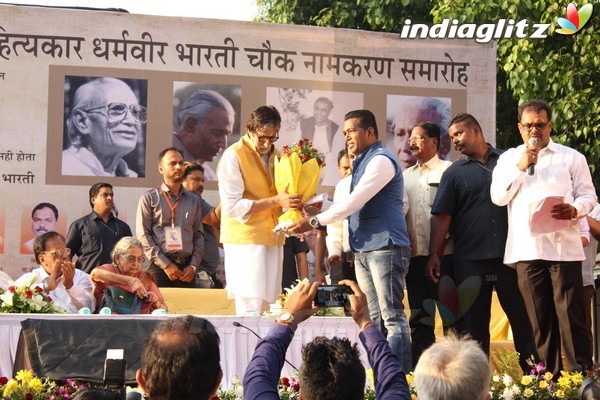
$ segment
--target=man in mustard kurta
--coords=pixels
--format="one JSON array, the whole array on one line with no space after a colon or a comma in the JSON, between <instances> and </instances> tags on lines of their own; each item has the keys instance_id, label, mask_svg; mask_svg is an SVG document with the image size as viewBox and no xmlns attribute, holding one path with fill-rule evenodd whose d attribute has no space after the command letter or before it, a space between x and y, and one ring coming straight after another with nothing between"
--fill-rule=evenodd
<instances>
[{"instance_id":1,"label":"man in mustard kurta","mask_svg":"<svg viewBox=\"0 0 600 400\"><path fill-rule=\"evenodd\" d=\"M292 195L285 193L277 193L274 181L274 158L279 154L273 144L279 137L281 118L276 108L271 106L261 106L251 113L246 124L247 132L238 142L230 146L223 154L217 171L222 212L221 237L225 253L225 268L228 294L236 300L236 311L238 315L260 315L268 308L268 304L275 301L279 294L282 271L284 238L273 231L284 208L297 208L301 205L302 194Z\"/></svg>"}]
</instances>

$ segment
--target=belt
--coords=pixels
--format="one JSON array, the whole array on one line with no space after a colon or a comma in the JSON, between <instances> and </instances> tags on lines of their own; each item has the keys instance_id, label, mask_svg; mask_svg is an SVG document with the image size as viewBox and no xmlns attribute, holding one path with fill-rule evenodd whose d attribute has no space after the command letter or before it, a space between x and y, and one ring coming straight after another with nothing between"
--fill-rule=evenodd
<instances>
[{"instance_id":1,"label":"belt","mask_svg":"<svg viewBox=\"0 0 600 400\"><path fill-rule=\"evenodd\" d=\"M179 266L188 266L191 260L191 256L167 256L171 262Z\"/></svg>"}]
</instances>

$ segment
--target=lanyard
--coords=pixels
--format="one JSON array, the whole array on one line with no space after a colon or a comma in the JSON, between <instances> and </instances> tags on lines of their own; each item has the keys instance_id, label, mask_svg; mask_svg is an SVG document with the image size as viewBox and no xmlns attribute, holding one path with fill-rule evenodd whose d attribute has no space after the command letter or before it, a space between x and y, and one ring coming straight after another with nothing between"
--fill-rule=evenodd
<instances>
[{"instance_id":1,"label":"lanyard","mask_svg":"<svg viewBox=\"0 0 600 400\"><path fill-rule=\"evenodd\" d=\"M171 211L171 221L172 227L175 227L174 222L175 210L177 207L181 198L181 197L176 200L174 204L171 203L168 196L166 192L163 192L163 194L168 204Z\"/></svg>"}]
</instances>

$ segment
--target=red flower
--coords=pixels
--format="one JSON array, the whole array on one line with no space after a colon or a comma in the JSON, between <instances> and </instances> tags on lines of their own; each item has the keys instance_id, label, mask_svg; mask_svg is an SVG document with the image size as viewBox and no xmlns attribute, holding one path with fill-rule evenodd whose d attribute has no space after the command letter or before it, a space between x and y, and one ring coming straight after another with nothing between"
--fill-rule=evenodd
<instances>
[{"instance_id":1,"label":"red flower","mask_svg":"<svg viewBox=\"0 0 600 400\"><path fill-rule=\"evenodd\" d=\"M33 294L33 291L28 289L29 290L25 290L24 293L25 298L32 298Z\"/></svg>"},{"instance_id":2,"label":"red flower","mask_svg":"<svg viewBox=\"0 0 600 400\"><path fill-rule=\"evenodd\" d=\"M281 379L281 383L286 387L290 387L289 379L286 377L282 377Z\"/></svg>"},{"instance_id":3,"label":"red flower","mask_svg":"<svg viewBox=\"0 0 600 400\"><path fill-rule=\"evenodd\" d=\"M8 378L3 376L1 377L0 378L0 386L3 386L7 384L8 380Z\"/></svg>"},{"instance_id":4,"label":"red flower","mask_svg":"<svg viewBox=\"0 0 600 400\"><path fill-rule=\"evenodd\" d=\"M287 153L287 152L289 148L289 147L288 145L284 145L282 150Z\"/></svg>"},{"instance_id":5,"label":"red flower","mask_svg":"<svg viewBox=\"0 0 600 400\"><path fill-rule=\"evenodd\" d=\"M303 144L304 142L302 139L298 141L298 146L300 146L300 148Z\"/></svg>"},{"instance_id":6,"label":"red flower","mask_svg":"<svg viewBox=\"0 0 600 400\"><path fill-rule=\"evenodd\" d=\"M312 151L310 152L315 152L319 151L315 148L313 146L310 150Z\"/></svg>"},{"instance_id":7,"label":"red flower","mask_svg":"<svg viewBox=\"0 0 600 400\"><path fill-rule=\"evenodd\" d=\"M321 158L317 158L317 162L320 167L323 163L323 160Z\"/></svg>"},{"instance_id":8,"label":"red flower","mask_svg":"<svg viewBox=\"0 0 600 400\"><path fill-rule=\"evenodd\" d=\"M14 293L16 289L16 287L14 286L10 286L9 288L8 286L8 291L12 293Z\"/></svg>"},{"instance_id":9,"label":"red flower","mask_svg":"<svg viewBox=\"0 0 600 400\"><path fill-rule=\"evenodd\" d=\"M29 393L27 393L25 397L26 400L33 400L33 394Z\"/></svg>"},{"instance_id":10,"label":"red flower","mask_svg":"<svg viewBox=\"0 0 600 400\"><path fill-rule=\"evenodd\" d=\"M35 292L39 293L43 292L43 288L39 287L41 286L37 286L34 288Z\"/></svg>"},{"instance_id":11,"label":"red flower","mask_svg":"<svg viewBox=\"0 0 600 400\"><path fill-rule=\"evenodd\" d=\"M49 296L47 296L47 300L49 303L53 302L53 299Z\"/></svg>"},{"instance_id":12,"label":"red flower","mask_svg":"<svg viewBox=\"0 0 600 400\"><path fill-rule=\"evenodd\" d=\"M303 153L301 157L303 161L304 160L305 160L309 159L309 155L305 153Z\"/></svg>"}]
</instances>

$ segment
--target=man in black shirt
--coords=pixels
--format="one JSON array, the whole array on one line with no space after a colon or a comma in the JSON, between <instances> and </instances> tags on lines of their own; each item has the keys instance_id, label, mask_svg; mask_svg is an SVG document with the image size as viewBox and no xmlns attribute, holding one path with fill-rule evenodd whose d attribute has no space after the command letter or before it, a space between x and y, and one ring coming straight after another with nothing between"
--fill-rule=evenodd
<instances>
[{"instance_id":1,"label":"man in black shirt","mask_svg":"<svg viewBox=\"0 0 600 400\"><path fill-rule=\"evenodd\" d=\"M91 213L73 222L69 228L66 240L66 247L71 249L71 253L76 257L76 268L83 270L89 274L95 267L112 262L111 253L115 244L123 237L133 235L127 223L117 218L115 214L113 187L107 183L96 183L89 189L89 199L92 209Z\"/></svg>"},{"instance_id":2,"label":"man in black shirt","mask_svg":"<svg viewBox=\"0 0 600 400\"><path fill-rule=\"evenodd\" d=\"M480 343L484 351L489 354L490 335L489 328L492 293L495 288L501 304L512 326L515 346L520 355L520 364L523 372L528 373L527 361L534 352L532 331L527 316L523 299L518 290L516 271L503 264L508 225L506 207L498 207L492 203L490 195L492 172L502 151L486 143L481 127L477 120L470 114L458 114L450 123L449 132L455 148L464 155L455 162L443 173L431 211L432 215L429 259L426 266L426 274L434 282L438 283L441 259L443 255L445 239L448 233L454 234L453 279L457 288L458 308L454 309L455 329L469 334ZM448 285L440 284L440 300L448 297L443 291Z\"/></svg>"}]
</instances>

